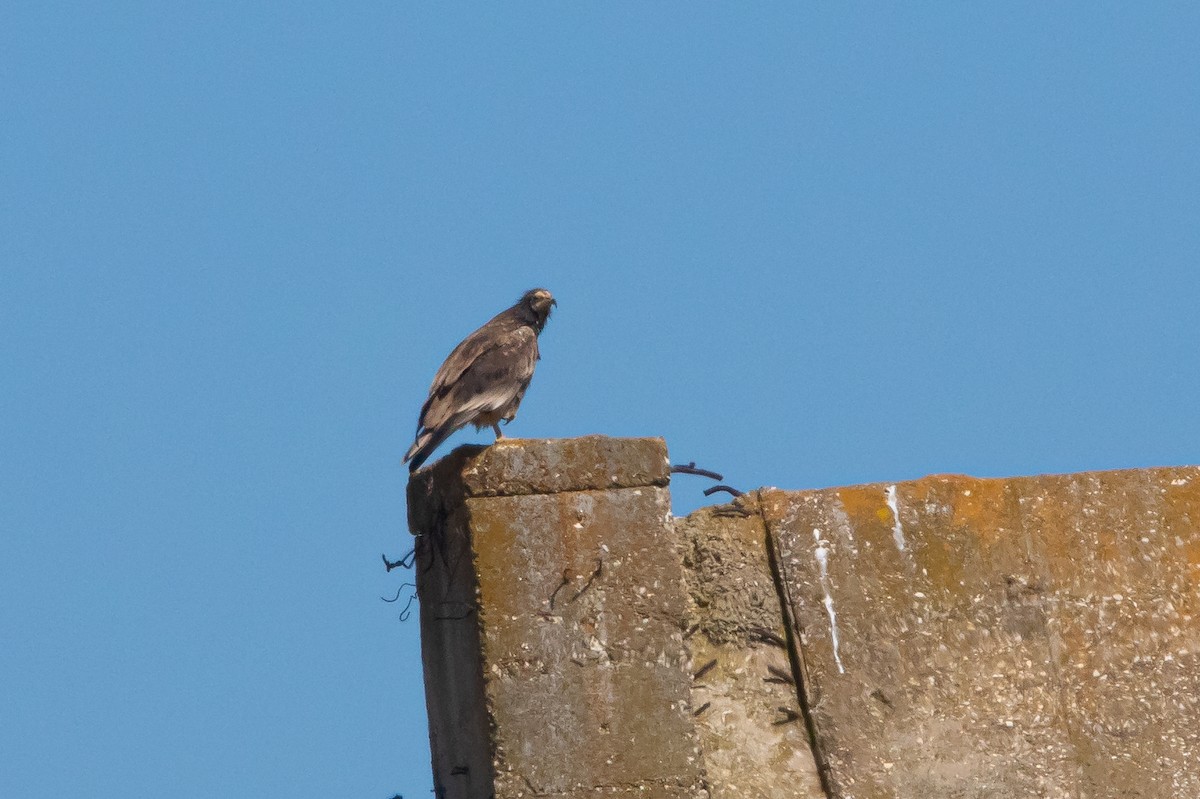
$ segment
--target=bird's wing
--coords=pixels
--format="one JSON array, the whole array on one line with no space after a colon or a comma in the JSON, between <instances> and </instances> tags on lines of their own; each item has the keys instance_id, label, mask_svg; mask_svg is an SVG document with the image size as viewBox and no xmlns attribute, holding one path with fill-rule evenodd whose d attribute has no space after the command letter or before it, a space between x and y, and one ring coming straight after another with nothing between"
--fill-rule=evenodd
<instances>
[{"instance_id":1,"label":"bird's wing","mask_svg":"<svg viewBox=\"0 0 1200 799\"><path fill-rule=\"evenodd\" d=\"M504 329L494 319L472 333L455 347L435 374L429 393L430 397L445 393L461 376L466 369L486 351L495 347L503 337Z\"/></svg>"},{"instance_id":2,"label":"bird's wing","mask_svg":"<svg viewBox=\"0 0 1200 799\"><path fill-rule=\"evenodd\" d=\"M435 430L448 425L457 428L473 420L479 413L504 407L523 391L531 379L538 355L536 331L527 326L490 331L486 325L455 348L438 373L420 415L418 429Z\"/></svg>"}]
</instances>

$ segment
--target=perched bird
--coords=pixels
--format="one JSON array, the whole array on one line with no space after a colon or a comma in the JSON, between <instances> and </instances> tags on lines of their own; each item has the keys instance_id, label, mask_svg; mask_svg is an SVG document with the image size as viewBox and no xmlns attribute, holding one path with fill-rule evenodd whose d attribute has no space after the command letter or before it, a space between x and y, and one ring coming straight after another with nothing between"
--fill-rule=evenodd
<instances>
[{"instance_id":1,"label":"perched bird","mask_svg":"<svg viewBox=\"0 0 1200 799\"><path fill-rule=\"evenodd\" d=\"M498 438L503 438L498 422L512 420L531 380L539 355L538 338L556 302L550 292L540 288L527 291L516 304L496 316L465 339L451 352L435 376L427 399L421 409L415 441L404 457L414 472L446 438L467 424L474 424L477 430L490 425Z\"/></svg>"}]
</instances>

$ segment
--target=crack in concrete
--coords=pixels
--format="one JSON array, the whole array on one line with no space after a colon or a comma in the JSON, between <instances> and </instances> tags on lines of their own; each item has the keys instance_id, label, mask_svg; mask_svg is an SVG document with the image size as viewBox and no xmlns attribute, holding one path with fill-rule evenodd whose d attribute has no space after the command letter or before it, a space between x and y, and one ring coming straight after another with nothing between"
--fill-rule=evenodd
<instances>
[{"instance_id":1,"label":"crack in concrete","mask_svg":"<svg viewBox=\"0 0 1200 799\"><path fill-rule=\"evenodd\" d=\"M815 721L805 688L811 682L804 666L797 622L793 617L787 583L782 572L775 534L762 511L762 491L755 491L755 510L763 523L764 537L763 545L767 553L769 566L776 591L786 637L786 649L794 678L795 692L804 722L822 790L828 799L836 799L830 766L818 739Z\"/></svg>"}]
</instances>

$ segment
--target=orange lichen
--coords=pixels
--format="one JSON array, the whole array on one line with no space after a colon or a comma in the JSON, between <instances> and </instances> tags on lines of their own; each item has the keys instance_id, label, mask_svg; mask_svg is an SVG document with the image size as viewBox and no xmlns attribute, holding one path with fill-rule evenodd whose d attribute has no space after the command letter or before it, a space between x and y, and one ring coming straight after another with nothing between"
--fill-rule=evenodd
<instances>
[{"instance_id":1,"label":"orange lichen","mask_svg":"<svg viewBox=\"0 0 1200 799\"><path fill-rule=\"evenodd\" d=\"M845 511L856 531L861 533L878 532L882 530L890 530L894 522L891 511L886 504L886 494L885 487L881 485L867 485L838 489L837 495Z\"/></svg>"},{"instance_id":2,"label":"orange lichen","mask_svg":"<svg viewBox=\"0 0 1200 799\"><path fill-rule=\"evenodd\" d=\"M999 539L1001 530L1012 525L1008 517L1007 496L1008 481L993 479L967 479L957 485L957 495L953 501L952 524L957 527L970 529L978 536L982 545L989 546Z\"/></svg>"}]
</instances>

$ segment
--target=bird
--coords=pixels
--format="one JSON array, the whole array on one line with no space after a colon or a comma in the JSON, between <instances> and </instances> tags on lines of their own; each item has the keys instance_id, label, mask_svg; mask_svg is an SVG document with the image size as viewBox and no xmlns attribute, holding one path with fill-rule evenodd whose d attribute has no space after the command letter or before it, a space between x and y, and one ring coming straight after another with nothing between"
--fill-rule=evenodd
<instances>
[{"instance_id":1,"label":"bird","mask_svg":"<svg viewBox=\"0 0 1200 799\"><path fill-rule=\"evenodd\" d=\"M498 314L456 346L436 373L427 398L420 411L415 440L404 457L411 473L416 471L442 442L460 428L472 423L479 430L491 425L497 440L504 438L498 423L512 421L531 381L539 354L538 339L557 302L545 288L535 288L528 291L512 306Z\"/></svg>"}]
</instances>

